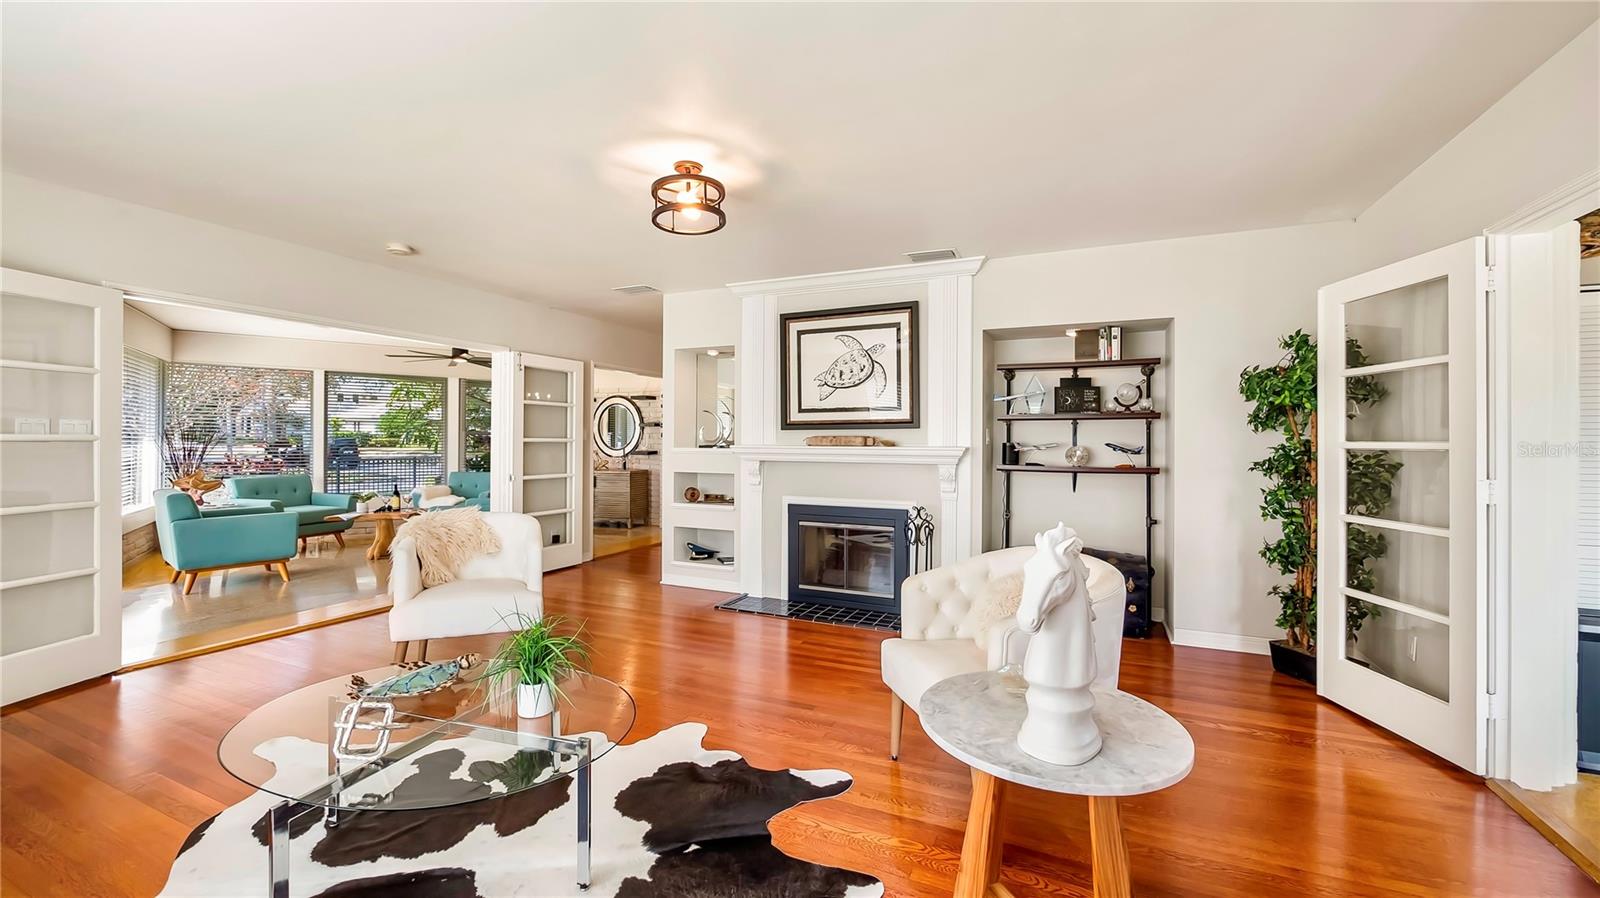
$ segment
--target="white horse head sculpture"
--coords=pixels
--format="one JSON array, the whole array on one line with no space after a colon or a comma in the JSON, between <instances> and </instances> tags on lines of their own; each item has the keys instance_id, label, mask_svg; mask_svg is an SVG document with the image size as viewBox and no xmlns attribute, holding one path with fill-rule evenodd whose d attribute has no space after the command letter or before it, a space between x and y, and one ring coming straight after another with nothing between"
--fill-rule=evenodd
<instances>
[{"instance_id":1,"label":"white horse head sculpture","mask_svg":"<svg viewBox=\"0 0 1600 898\"><path fill-rule=\"evenodd\" d=\"M1101 735L1092 715L1094 699L1089 688L1096 673L1091 623L1093 616L1087 585L1088 571L1081 557L1082 539L1063 523L1035 537L1036 552L1024 565L1024 582L1017 618L1019 628L1032 634L1023 665L1023 676L1029 685L1025 696L1028 712L1018 732L1018 746L1028 754L1054 764L1073 765L1086 762L1101 749Z\"/></svg>"},{"instance_id":2,"label":"white horse head sculpture","mask_svg":"<svg viewBox=\"0 0 1600 898\"><path fill-rule=\"evenodd\" d=\"M1035 544L1038 550L1024 565L1024 583L1016 619L1020 629L1033 634L1024 666L1024 676L1031 683L1039 682L1056 687L1081 687L1092 682L1096 672L1090 623L1093 616L1087 585L1089 572L1081 557L1083 543L1074 530L1061 523L1054 528L1035 537Z\"/></svg>"}]
</instances>

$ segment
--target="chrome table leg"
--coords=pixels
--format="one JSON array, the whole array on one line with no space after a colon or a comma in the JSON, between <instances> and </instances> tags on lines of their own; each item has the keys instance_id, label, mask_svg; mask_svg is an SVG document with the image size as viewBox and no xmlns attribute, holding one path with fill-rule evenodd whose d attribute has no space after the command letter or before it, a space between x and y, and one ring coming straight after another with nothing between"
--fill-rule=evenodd
<instances>
[{"instance_id":1,"label":"chrome table leg","mask_svg":"<svg viewBox=\"0 0 1600 898\"><path fill-rule=\"evenodd\" d=\"M581 738L582 748L581 766L576 773L577 787L577 885L580 890L587 890L591 883L591 790L590 771L591 749L589 738Z\"/></svg>"},{"instance_id":2,"label":"chrome table leg","mask_svg":"<svg viewBox=\"0 0 1600 898\"><path fill-rule=\"evenodd\" d=\"M286 801L272 807L269 813L268 843L269 869L269 898L289 898L290 854L290 822L297 815L293 802Z\"/></svg>"}]
</instances>

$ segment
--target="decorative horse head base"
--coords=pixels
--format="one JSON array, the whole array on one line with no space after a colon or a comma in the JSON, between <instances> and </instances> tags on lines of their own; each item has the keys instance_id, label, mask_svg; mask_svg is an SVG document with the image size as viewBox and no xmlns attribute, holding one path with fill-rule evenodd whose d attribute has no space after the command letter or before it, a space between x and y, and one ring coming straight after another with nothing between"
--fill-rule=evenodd
<instances>
[{"instance_id":1,"label":"decorative horse head base","mask_svg":"<svg viewBox=\"0 0 1600 898\"><path fill-rule=\"evenodd\" d=\"M1087 762L1098 754L1102 746L1101 734L1092 714L1095 702L1089 689L1055 689L1030 684L1025 696L1028 711L1017 737L1018 747L1027 754L1048 763L1066 766L1076 766Z\"/></svg>"},{"instance_id":2,"label":"decorative horse head base","mask_svg":"<svg viewBox=\"0 0 1600 898\"><path fill-rule=\"evenodd\" d=\"M1018 747L1029 755L1052 764L1072 766L1087 762L1101 750L1101 734L1092 714L1095 702L1090 687L1096 672L1091 624L1093 614L1087 587L1088 571L1081 558L1082 540L1062 523L1035 538L1037 553L1025 563L1022 597L1017 614L1018 628L1031 634L1022 674L1028 685L1025 697L1028 711L1017 737Z\"/></svg>"}]
</instances>

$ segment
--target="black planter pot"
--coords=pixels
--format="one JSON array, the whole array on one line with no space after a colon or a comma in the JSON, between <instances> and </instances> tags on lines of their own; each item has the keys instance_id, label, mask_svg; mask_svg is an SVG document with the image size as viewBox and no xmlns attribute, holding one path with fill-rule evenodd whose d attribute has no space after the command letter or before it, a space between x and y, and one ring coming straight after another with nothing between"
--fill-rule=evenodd
<instances>
[{"instance_id":1,"label":"black planter pot","mask_svg":"<svg viewBox=\"0 0 1600 898\"><path fill-rule=\"evenodd\" d=\"M1278 672L1312 684L1316 684L1317 674L1317 660L1316 655L1294 647L1286 640L1273 640L1270 644L1270 652L1273 668Z\"/></svg>"}]
</instances>

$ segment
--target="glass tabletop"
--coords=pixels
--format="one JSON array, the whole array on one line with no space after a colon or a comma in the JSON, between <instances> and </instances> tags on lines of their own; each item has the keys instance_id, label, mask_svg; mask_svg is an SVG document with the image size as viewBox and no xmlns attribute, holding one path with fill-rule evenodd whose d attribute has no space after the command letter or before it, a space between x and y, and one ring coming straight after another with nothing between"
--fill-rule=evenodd
<instances>
[{"instance_id":1,"label":"glass tabletop","mask_svg":"<svg viewBox=\"0 0 1600 898\"><path fill-rule=\"evenodd\" d=\"M515 683L488 684L479 668L439 691L361 707L343 757L336 757L337 724L352 703L351 675L329 679L288 693L251 712L224 736L217 750L220 763L231 775L258 789L309 805L352 810L412 810L445 807L523 791L567 777L604 755L627 735L635 718L634 700L622 686L594 674L571 674L561 682L555 712L539 718L518 718ZM396 665L358 672L367 683L375 683L407 671Z\"/></svg>"}]
</instances>

